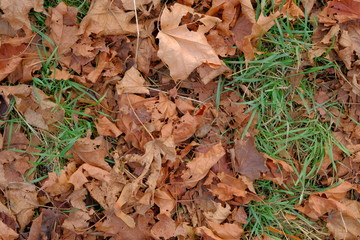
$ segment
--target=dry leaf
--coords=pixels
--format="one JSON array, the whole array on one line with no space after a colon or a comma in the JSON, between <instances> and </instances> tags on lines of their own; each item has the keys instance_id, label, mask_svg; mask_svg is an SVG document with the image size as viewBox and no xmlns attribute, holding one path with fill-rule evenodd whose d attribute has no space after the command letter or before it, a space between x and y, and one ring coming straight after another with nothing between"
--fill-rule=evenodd
<instances>
[{"instance_id":1,"label":"dry leaf","mask_svg":"<svg viewBox=\"0 0 360 240\"><path fill-rule=\"evenodd\" d=\"M196 234L202 236L207 236L211 238L211 239L220 240L233 240L240 239L241 234L243 233L243 229L237 224L232 224L228 223L222 224L223 225L214 222L210 222L208 223L210 227L210 228L204 227L206 226L198 227L196 229Z\"/></svg>"},{"instance_id":2,"label":"dry leaf","mask_svg":"<svg viewBox=\"0 0 360 240\"><path fill-rule=\"evenodd\" d=\"M225 201L231 200L234 196L239 197L244 197L247 195L247 191L245 191L249 188L253 189L252 185L249 187L246 183L242 178L236 178L228 175L222 172L218 175L220 182L214 186L212 186L210 191L220 199L220 200Z\"/></svg>"},{"instance_id":3,"label":"dry leaf","mask_svg":"<svg viewBox=\"0 0 360 240\"><path fill-rule=\"evenodd\" d=\"M229 204L227 203L225 203L225 207L223 207L221 203L219 203L213 202L213 203L215 206L215 211L212 211L204 212L204 215L208 221L213 222L222 223L231 213L231 208Z\"/></svg>"},{"instance_id":4,"label":"dry leaf","mask_svg":"<svg viewBox=\"0 0 360 240\"><path fill-rule=\"evenodd\" d=\"M160 214L156 217L160 220L152 227L151 231L152 235L157 239L162 239L160 238L168 239L172 237L174 237L175 233L176 227L175 221L168 216L163 214Z\"/></svg>"},{"instance_id":5,"label":"dry leaf","mask_svg":"<svg viewBox=\"0 0 360 240\"><path fill-rule=\"evenodd\" d=\"M118 84L116 86L117 93L120 95L124 93L132 93L145 94L149 94L149 90L145 87L144 88L145 80L140 73L135 67L133 67L126 71L123 79L119 80Z\"/></svg>"},{"instance_id":6,"label":"dry leaf","mask_svg":"<svg viewBox=\"0 0 360 240\"><path fill-rule=\"evenodd\" d=\"M73 146L71 151L74 156L74 160L79 164L83 163L87 163L93 166L101 168L107 171L111 171L111 168L107 162L105 161L105 157L109 154L110 144L101 136L94 139L90 139L90 137L84 138L79 138Z\"/></svg>"},{"instance_id":7,"label":"dry leaf","mask_svg":"<svg viewBox=\"0 0 360 240\"><path fill-rule=\"evenodd\" d=\"M305 13L306 15L310 15L311 11L312 10L314 5L316 1L317 0L301 0L303 7L304 5Z\"/></svg>"},{"instance_id":8,"label":"dry leaf","mask_svg":"<svg viewBox=\"0 0 360 240\"><path fill-rule=\"evenodd\" d=\"M49 130L54 129L52 124L63 120L64 116L64 109L59 107L57 104L49 100L49 97L39 89L26 85L18 85L14 86L0 86L0 94L7 97L7 99L9 102L12 95L15 98L17 110L24 115L26 122L34 126L42 129Z\"/></svg>"},{"instance_id":9,"label":"dry leaf","mask_svg":"<svg viewBox=\"0 0 360 240\"><path fill-rule=\"evenodd\" d=\"M82 234L87 230L88 226L88 222L90 219L89 213L85 212L81 210L78 210L70 212L69 217L63 222L62 227L76 233L77 234Z\"/></svg>"},{"instance_id":10,"label":"dry leaf","mask_svg":"<svg viewBox=\"0 0 360 240\"><path fill-rule=\"evenodd\" d=\"M220 237L225 240L232 240L239 239L242 233L244 232L240 225L235 223L227 223L221 224L214 222L210 222L208 223L212 230Z\"/></svg>"},{"instance_id":11,"label":"dry leaf","mask_svg":"<svg viewBox=\"0 0 360 240\"><path fill-rule=\"evenodd\" d=\"M251 136L250 137L246 137L242 140L235 140L235 152L236 156L235 157L236 161L235 164L235 170L243 175L248 177L253 180L260 178L260 173L269 171L265 164L266 160L262 154L256 149L255 142L255 138Z\"/></svg>"},{"instance_id":12,"label":"dry leaf","mask_svg":"<svg viewBox=\"0 0 360 240\"><path fill-rule=\"evenodd\" d=\"M225 151L220 142L218 144L208 147L207 152L196 152L196 157L192 161L187 164L187 169L182 175L183 183L189 188L193 187L202 179L206 176L211 168L225 155Z\"/></svg>"},{"instance_id":13,"label":"dry leaf","mask_svg":"<svg viewBox=\"0 0 360 240\"><path fill-rule=\"evenodd\" d=\"M14 2L13 0L1 0L0 3L0 7L3 12L2 18L6 19L14 29L14 30L18 30L24 26L30 29L30 22L28 17L28 13L29 13L31 9L33 9L37 12L41 12L45 11L43 7L43 0L28 0L18 1Z\"/></svg>"},{"instance_id":14,"label":"dry leaf","mask_svg":"<svg viewBox=\"0 0 360 240\"><path fill-rule=\"evenodd\" d=\"M10 208L16 217L17 221L20 226L20 232L24 231L25 227L32 221L34 213L34 209L38 206L37 193L37 189L36 191L35 185L24 183L13 183L8 187L7 194L7 198L10 204Z\"/></svg>"},{"instance_id":15,"label":"dry leaf","mask_svg":"<svg viewBox=\"0 0 360 240\"><path fill-rule=\"evenodd\" d=\"M129 0L122 0L122 6L123 6L125 10L134 10L134 2L137 9L144 9L144 5L151 3L153 4L152 8L157 8L159 6L160 2L160 0L135 0L137 1Z\"/></svg>"},{"instance_id":16,"label":"dry leaf","mask_svg":"<svg viewBox=\"0 0 360 240\"><path fill-rule=\"evenodd\" d=\"M274 20L281 14L277 12L265 18L261 13L257 21L256 22L255 16L255 12L252 5L250 0L244 0L241 4L242 9L242 13L231 30L233 32L236 45L244 54L247 62L255 58L256 46L254 42L259 37L266 32L275 24Z\"/></svg>"},{"instance_id":17,"label":"dry leaf","mask_svg":"<svg viewBox=\"0 0 360 240\"><path fill-rule=\"evenodd\" d=\"M22 54L26 47L25 45L13 46L9 44L1 44L0 49L0 71L1 69L0 76L0 81L7 77L10 73L11 73L21 64L22 58Z\"/></svg>"},{"instance_id":18,"label":"dry leaf","mask_svg":"<svg viewBox=\"0 0 360 240\"><path fill-rule=\"evenodd\" d=\"M275 3L278 6L282 5L280 12L288 17L290 16L294 18L297 18L304 17L304 14L300 7L299 8L293 0L286 0L286 1L284 4L282 0L276 0Z\"/></svg>"},{"instance_id":19,"label":"dry leaf","mask_svg":"<svg viewBox=\"0 0 360 240\"><path fill-rule=\"evenodd\" d=\"M360 235L360 226L359 219L356 219L344 213L340 212L334 212L330 213L327 220L327 224L326 226L335 238L335 239L342 240L355 240L359 239Z\"/></svg>"},{"instance_id":20,"label":"dry leaf","mask_svg":"<svg viewBox=\"0 0 360 240\"><path fill-rule=\"evenodd\" d=\"M55 239L57 235L58 237L59 226L66 217L61 213L53 209L43 209L41 212L40 216L39 216L33 221L29 234L28 240L32 240L47 239Z\"/></svg>"},{"instance_id":21,"label":"dry leaf","mask_svg":"<svg viewBox=\"0 0 360 240\"><path fill-rule=\"evenodd\" d=\"M355 20L359 20L360 18L360 2L355 0L341 0L343 1L337 0L333 0L335 1L329 1L327 7L326 6L327 14L328 14L332 15L339 23L343 23L349 21Z\"/></svg>"},{"instance_id":22,"label":"dry leaf","mask_svg":"<svg viewBox=\"0 0 360 240\"><path fill-rule=\"evenodd\" d=\"M217 18L208 16L203 16L194 12L192 8L176 3L169 9L165 7L160 20L161 30L156 37L159 39L159 48L158 55L162 61L168 65L171 77L175 80L183 80L187 78L192 71L203 63L207 64L214 68L221 67L221 62L214 50L209 44L204 34L218 22L221 21ZM197 32L193 31L189 31L186 25L179 25L182 17L189 13L200 16L199 21L204 24L200 26Z\"/></svg>"},{"instance_id":23,"label":"dry leaf","mask_svg":"<svg viewBox=\"0 0 360 240\"><path fill-rule=\"evenodd\" d=\"M0 235L0 239L3 240L14 240L18 238L19 234L18 234L11 228L7 225L1 221L0 222L0 230L1 228Z\"/></svg>"},{"instance_id":24,"label":"dry leaf","mask_svg":"<svg viewBox=\"0 0 360 240\"><path fill-rule=\"evenodd\" d=\"M130 23L131 19L136 15L133 11L125 12L114 4L112 0L93 0L91 4L89 11L80 24L79 33L88 36L93 32L99 36L108 35L133 34L137 33L136 32L136 24ZM140 24L139 29L143 28Z\"/></svg>"},{"instance_id":25,"label":"dry leaf","mask_svg":"<svg viewBox=\"0 0 360 240\"><path fill-rule=\"evenodd\" d=\"M115 138L121 135L122 133L117 127L115 124L110 121L107 117L103 116L98 118L96 123L95 123L97 131L100 136L108 136L115 137Z\"/></svg>"},{"instance_id":26,"label":"dry leaf","mask_svg":"<svg viewBox=\"0 0 360 240\"><path fill-rule=\"evenodd\" d=\"M110 183L110 174L109 172L97 167L85 163L79 167L70 177L68 182L74 185L74 189L76 190L81 188L85 183L89 182L90 181L86 178L88 177L92 177L100 181L104 181L105 182Z\"/></svg>"},{"instance_id":27,"label":"dry leaf","mask_svg":"<svg viewBox=\"0 0 360 240\"><path fill-rule=\"evenodd\" d=\"M78 11L77 8L67 6L64 2L60 2L56 8L49 8L50 18L48 18L46 23L50 30L49 36L54 42L57 47L57 53L61 56L71 51L71 45L75 44L78 39L78 27L76 24L77 19L76 16Z\"/></svg>"},{"instance_id":28,"label":"dry leaf","mask_svg":"<svg viewBox=\"0 0 360 240\"><path fill-rule=\"evenodd\" d=\"M175 149L174 142L170 139L156 139L145 144L145 153L143 156L137 155L132 155L128 161L140 163L143 167L141 174L132 182L126 185L122 191L121 194L114 207L116 216L123 220L129 227L134 228L135 226L135 222L133 218L125 213L124 213L122 209L125 204L132 201L137 201L137 210L140 214L144 214L147 210L153 206L154 202L154 197L157 181L160 176L161 164L169 160L172 162L175 161L176 154ZM146 175L148 175L146 182L147 188L142 197L139 199L134 200L135 196L140 188L142 182ZM150 173L148 176L149 171Z\"/></svg>"},{"instance_id":29,"label":"dry leaf","mask_svg":"<svg viewBox=\"0 0 360 240\"><path fill-rule=\"evenodd\" d=\"M70 162L65 168L61 170L59 176L54 172L50 172L48 177L42 185L42 190L46 190L46 192L52 196L55 196L60 195L66 193L72 188L72 184L68 182L70 177L76 170L76 166L75 162Z\"/></svg>"},{"instance_id":30,"label":"dry leaf","mask_svg":"<svg viewBox=\"0 0 360 240\"><path fill-rule=\"evenodd\" d=\"M171 217L172 210L175 208L176 204L176 202L169 191L165 189L161 190L160 189L156 189L155 191L154 198L154 202L160 209L160 214L164 214L168 216L169 217Z\"/></svg>"}]
</instances>

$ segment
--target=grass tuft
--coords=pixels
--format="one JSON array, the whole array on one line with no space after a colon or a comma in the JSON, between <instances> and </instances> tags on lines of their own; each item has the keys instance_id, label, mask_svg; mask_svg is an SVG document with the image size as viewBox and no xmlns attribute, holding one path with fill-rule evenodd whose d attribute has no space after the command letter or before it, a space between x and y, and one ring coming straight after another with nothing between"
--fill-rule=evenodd
<instances>
[{"instance_id":1,"label":"grass tuft","mask_svg":"<svg viewBox=\"0 0 360 240\"><path fill-rule=\"evenodd\" d=\"M294 209L296 204L300 204L306 196L321 186L318 173L326 152L331 153L334 146L340 147L346 154L350 154L336 139L332 134L332 130L336 127L337 119L327 109L335 108L340 112L344 111L340 105L328 101L320 105L315 101L316 79L330 68L336 69L337 65L322 58L316 58L314 64L310 64L305 54L312 46L311 40L313 28L309 19L297 19L295 23L287 18L279 18L270 31L263 36L259 42L258 48L263 54L259 55L246 66L244 58L241 56L236 59L228 59L224 61L235 72L232 79L222 83L218 95L226 91L234 91L245 99L251 110L256 114L259 133L256 137L257 148L272 157L286 161L292 166L295 171L297 178L290 186L282 186L287 190L282 190L272 182L263 180L255 182L259 195L266 197L263 203L256 202L248 205L246 209L249 222L245 227L250 237L259 236L265 234L277 239L284 239L274 229L293 236L298 236L302 239L323 239L322 226L317 226L305 218ZM328 122L323 121L318 108L325 110L332 120ZM296 215L296 221L288 221L283 217L287 214Z\"/></svg>"}]
</instances>

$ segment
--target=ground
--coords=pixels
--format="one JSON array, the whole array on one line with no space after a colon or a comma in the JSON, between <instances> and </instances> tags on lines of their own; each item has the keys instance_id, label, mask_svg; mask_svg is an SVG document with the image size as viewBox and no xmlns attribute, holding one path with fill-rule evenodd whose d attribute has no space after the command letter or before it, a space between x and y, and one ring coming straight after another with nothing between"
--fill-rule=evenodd
<instances>
[{"instance_id":1,"label":"ground","mask_svg":"<svg viewBox=\"0 0 360 240\"><path fill-rule=\"evenodd\" d=\"M184 0L171 1L149 0L42 0L20 1L0 0L0 230L0 239L251 239L359 239L360 235L360 132L359 85L360 67L360 3L355 0L314 1Z\"/></svg>"}]
</instances>

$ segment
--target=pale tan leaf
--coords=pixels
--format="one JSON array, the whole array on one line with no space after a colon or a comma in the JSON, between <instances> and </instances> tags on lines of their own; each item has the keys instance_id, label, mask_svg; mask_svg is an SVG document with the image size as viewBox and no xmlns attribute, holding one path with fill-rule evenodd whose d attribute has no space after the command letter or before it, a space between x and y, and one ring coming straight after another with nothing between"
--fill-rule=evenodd
<instances>
[{"instance_id":1,"label":"pale tan leaf","mask_svg":"<svg viewBox=\"0 0 360 240\"><path fill-rule=\"evenodd\" d=\"M7 196L10 204L10 208L16 217L18 222L20 226L20 231L23 231L28 224L32 221L34 213L34 209L38 206L37 192L35 186L35 185L23 183L13 183L8 187Z\"/></svg>"},{"instance_id":2,"label":"pale tan leaf","mask_svg":"<svg viewBox=\"0 0 360 240\"><path fill-rule=\"evenodd\" d=\"M95 33L99 36L106 35L135 34L136 32L136 24L130 23L131 19L136 15L133 11L125 12L114 4L112 0L94 0L91 4L90 8L87 14L82 21L79 30L79 34L83 34L88 37L91 33ZM143 26L138 26L141 28Z\"/></svg>"},{"instance_id":3,"label":"pale tan leaf","mask_svg":"<svg viewBox=\"0 0 360 240\"><path fill-rule=\"evenodd\" d=\"M203 16L194 12L192 8L177 3L169 8L171 9L165 8L160 18L161 30L156 37L159 38L159 47L158 56L169 66L171 77L175 80L183 80L187 78L192 71L203 63L210 65L212 67L216 68L221 66L221 62L216 53L209 44L204 34L218 22L221 21L217 18L208 16ZM188 30L186 25L179 25L182 17L189 13L196 14L200 17L199 21L205 25L200 26L197 32L191 31Z\"/></svg>"},{"instance_id":4,"label":"pale tan leaf","mask_svg":"<svg viewBox=\"0 0 360 240\"><path fill-rule=\"evenodd\" d=\"M42 12L44 11L43 4L43 0L24 0L20 1L6 0L1 0L0 2L0 6L1 10L5 13L1 16L7 20L14 29L17 30L25 26L30 29L30 22L28 17L28 13L29 13L31 9L33 9L37 12Z\"/></svg>"},{"instance_id":5,"label":"pale tan leaf","mask_svg":"<svg viewBox=\"0 0 360 240\"><path fill-rule=\"evenodd\" d=\"M145 94L149 94L149 90L145 87L144 88L145 82L145 80L140 73L135 67L130 68L127 72L125 72L124 78L120 80L116 86L116 89L119 95L123 94L124 93L132 93Z\"/></svg>"}]
</instances>

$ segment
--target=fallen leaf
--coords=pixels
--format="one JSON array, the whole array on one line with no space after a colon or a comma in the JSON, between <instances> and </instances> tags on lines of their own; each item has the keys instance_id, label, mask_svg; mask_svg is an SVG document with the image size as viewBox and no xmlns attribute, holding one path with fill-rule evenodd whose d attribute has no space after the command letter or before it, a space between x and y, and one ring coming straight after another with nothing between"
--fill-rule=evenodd
<instances>
[{"instance_id":1,"label":"fallen leaf","mask_svg":"<svg viewBox=\"0 0 360 240\"><path fill-rule=\"evenodd\" d=\"M85 212L81 210L71 211L68 218L63 221L62 227L76 233L77 234L83 234L86 230L88 227L88 222L90 219L89 213Z\"/></svg>"},{"instance_id":2,"label":"fallen leaf","mask_svg":"<svg viewBox=\"0 0 360 240\"><path fill-rule=\"evenodd\" d=\"M76 190L81 188L81 187L86 183L90 181L86 178L88 177L92 177L100 181L104 181L108 183L110 182L110 172L106 171L101 168L90 165L86 163L85 163L79 167L71 176L68 182L74 185L74 189Z\"/></svg>"},{"instance_id":3,"label":"fallen leaf","mask_svg":"<svg viewBox=\"0 0 360 240\"><path fill-rule=\"evenodd\" d=\"M203 64L199 67L198 66L197 71L201 80L204 84L207 84L212 80L223 74L228 75L230 74L232 70L229 68L223 63L222 64L220 67L216 68L215 69L210 67L209 65Z\"/></svg>"},{"instance_id":4,"label":"fallen leaf","mask_svg":"<svg viewBox=\"0 0 360 240\"><path fill-rule=\"evenodd\" d=\"M153 239L152 235L150 231L154 223L154 218L153 214L147 213L143 215L138 215L135 219L135 227L131 228L123 221L119 218L113 213L107 213L104 221L95 224L97 231L101 231L118 238L119 239L132 239L136 240L149 239Z\"/></svg>"},{"instance_id":5,"label":"fallen leaf","mask_svg":"<svg viewBox=\"0 0 360 240\"><path fill-rule=\"evenodd\" d=\"M243 233L243 229L237 224L236 223L232 224L228 223L222 224L211 222L207 223L209 224L210 228L204 227L206 226L198 227L196 229L196 234L201 236L205 236L204 235L216 240L234 240L239 239L242 233Z\"/></svg>"},{"instance_id":6,"label":"fallen leaf","mask_svg":"<svg viewBox=\"0 0 360 240\"><path fill-rule=\"evenodd\" d=\"M236 171L248 177L253 180L258 179L263 171L267 173L268 169L265 164L266 160L262 154L256 149L255 142L255 138L251 136L248 136L241 140L235 140L235 155L236 153L235 160L236 160L235 165L235 171Z\"/></svg>"},{"instance_id":7,"label":"fallen leaf","mask_svg":"<svg viewBox=\"0 0 360 240\"><path fill-rule=\"evenodd\" d=\"M349 21L356 20L360 19L360 2L359 2L355 0L333 0L335 1L330 1L326 4L328 4L326 8L328 14L333 15L333 16L339 23L343 23Z\"/></svg>"},{"instance_id":8,"label":"fallen leaf","mask_svg":"<svg viewBox=\"0 0 360 240\"><path fill-rule=\"evenodd\" d=\"M160 209L160 214L164 214L168 216L169 217L171 217L172 210L175 209L176 203L175 199L174 199L169 191L165 189L161 190L160 189L156 189L155 191L154 198L154 202Z\"/></svg>"},{"instance_id":9,"label":"fallen leaf","mask_svg":"<svg viewBox=\"0 0 360 240\"><path fill-rule=\"evenodd\" d=\"M41 212L40 216L37 217L33 222L31 226L28 238L28 240L38 240L39 238L44 239L51 239L58 235L57 231L59 230L58 228L66 217L63 214L52 209L43 209Z\"/></svg>"},{"instance_id":10,"label":"fallen leaf","mask_svg":"<svg viewBox=\"0 0 360 240\"><path fill-rule=\"evenodd\" d=\"M115 138L121 135L122 133L113 122L110 121L107 117L103 116L98 118L96 123L95 123L97 131L100 136L108 136L115 137Z\"/></svg>"},{"instance_id":11,"label":"fallen leaf","mask_svg":"<svg viewBox=\"0 0 360 240\"><path fill-rule=\"evenodd\" d=\"M36 127L47 130L53 130L56 128L52 124L63 120L65 112L64 109L59 107L56 103L52 102L46 94L39 89L35 88L31 86L20 84L22 85L10 86L0 86L0 95L6 96L6 100L9 102L12 96L15 98L17 110L24 115L26 122Z\"/></svg>"},{"instance_id":12,"label":"fallen leaf","mask_svg":"<svg viewBox=\"0 0 360 240\"><path fill-rule=\"evenodd\" d=\"M37 192L35 185L24 183L13 183L8 186L7 194L7 198L10 204L9 208L14 214L20 226L20 232L24 231L25 227L33 220L33 216L35 212L34 209L38 207Z\"/></svg>"},{"instance_id":13,"label":"fallen leaf","mask_svg":"<svg viewBox=\"0 0 360 240\"><path fill-rule=\"evenodd\" d=\"M48 177L44 182L42 185L41 190L45 190L46 192L52 196L55 196L67 193L71 189L73 185L72 184L68 182L71 176L76 170L76 166L75 162L70 162L65 168L61 170L59 176L58 174L54 172L50 172Z\"/></svg>"},{"instance_id":14,"label":"fallen leaf","mask_svg":"<svg viewBox=\"0 0 360 240\"><path fill-rule=\"evenodd\" d=\"M159 5L160 4L160 0L138 0L134 2L133 0L122 0L122 4L125 10L134 10L135 5L137 9L144 9L144 5L148 5L147 4L151 3L154 5L151 7L157 8Z\"/></svg>"},{"instance_id":15,"label":"fallen leaf","mask_svg":"<svg viewBox=\"0 0 360 240\"><path fill-rule=\"evenodd\" d=\"M149 90L145 87L144 88L145 80L140 73L134 66L127 71L125 73L124 78L120 80L116 86L117 93L120 95L124 93L132 93L145 94L149 94Z\"/></svg>"},{"instance_id":16,"label":"fallen leaf","mask_svg":"<svg viewBox=\"0 0 360 240\"><path fill-rule=\"evenodd\" d=\"M174 140L177 144L178 143L182 142L193 136L199 123L195 117L191 114L187 112L184 116L181 117L178 121L174 123L172 134L174 136Z\"/></svg>"},{"instance_id":17,"label":"fallen leaf","mask_svg":"<svg viewBox=\"0 0 360 240\"><path fill-rule=\"evenodd\" d=\"M18 46L13 46L9 44L1 44L0 49L0 71L1 69L0 77L0 81L4 79L11 73L21 64L22 58L22 54L26 47L26 46L22 44Z\"/></svg>"},{"instance_id":18,"label":"fallen leaf","mask_svg":"<svg viewBox=\"0 0 360 240\"><path fill-rule=\"evenodd\" d=\"M171 77L175 80L183 80L187 78L192 71L203 63L205 63L214 68L221 67L221 62L214 50L209 44L204 34L218 22L221 21L217 18L208 16L203 16L194 12L192 8L176 3L169 9L165 7L160 19L161 30L156 37L159 39L159 48L158 55L161 60L169 66ZM189 31L186 25L179 25L182 17L189 13L200 16L199 21L205 25L200 26L197 32L193 31Z\"/></svg>"},{"instance_id":19,"label":"fallen leaf","mask_svg":"<svg viewBox=\"0 0 360 240\"><path fill-rule=\"evenodd\" d=\"M86 79L92 83L96 83L100 77L104 69L108 63L109 61L109 57L108 53L105 52L101 52L97 57L97 64L95 68L86 76Z\"/></svg>"},{"instance_id":20,"label":"fallen leaf","mask_svg":"<svg viewBox=\"0 0 360 240\"><path fill-rule=\"evenodd\" d=\"M0 222L0 230L1 228L0 235L0 239L3 240L14 240L18 238L19 236L19 234L14 231L15 230L11 228L1 221Z\"/></svg>"},{"instance_id":21,"label":"fallen leaf","mask_svg":"<svg viewBox=\"0 0 360 240\"><path fill-rule=\"evenodd\" d=\"M244 232L240 225L236 223L227 223L221 224L214 222L210 222L208 223L212 230L220 237L225 240L238 239L239 239L242 233Z\"/></svg>"},{"instance_id":22,"label":"fallen leaf","mask_svg":"<svg viewBox=\"0 0 360 240\"><path fill-rule=\"evenodd\" d=\"M251 185L250 187L240 178L236 178L221 172L218 176L220 180L220 183L218 183L211 187L210 191L215 195L222 201L226 201L230 200L234 198L234 196L239 197L244 197L247 195L247 191L245 191L249 188L253 188Z\"/></svg>"},{"instance_id":23,"label":"fallen leaf","mask_svg":"<svg viewBox=\"0 0 360 240\"><path fill-rule=\"evenodd\" d=\"M203 213L206 219L211 222L222 223L231 213L231 208L229 204L227 203L225 203L225 207L223 207L221 203L219 203L213 202L213 203L215 207L215 211L211 211L205 212Z\"/></svg>"},{"instance_id":24,"label":"fallen leaf","mask_svg":"<svg viewBox=\"0 0 360 240\"><path fill-rule=\"evenodd\" d=\"M41 12L45 11L43 7L43 0L30 0L15 2L11 0L3 0L1 1L0 2L0 7L3 12L2 18L6 19L14 29L14 30L18 30L24 26L30 29L30 22L28 17L28 13L29 13L31 9L33 9L37 12Z\"/></svg>"},{"instance_id":25,"label":"fallen leaf","mask_svg":"<svg viewBox=\"0 0 360 240\"><path fill-rule=\"evenodd\" d=\"M68 80L74 76L69 73L69 72L65 70L61 70L57 68L51 68L52 73L50 77L57 80Z\"/></svg>"},{"instance_id":26,"label":"fallen leaf","mask_svg":"<svg viewBox=\"0 0 360 240\"><path fill-rule=\"evenodd\" d=\"M137 29L136 24L130 23L131 19L135 16L135 12L131 11L126 12L119 8L114 4L112 0L96 0L91 2L90 8L87 14L82 21L80 25L79 31L79 35L83 35L88 36L92 33L98 34L96 36L110 35L131 34L135 34ZM142 27L140 24L139 26L140 30Z\"/></svg>"},{"instance_id":27,"label":"fallen leaf","mask_svg":"<svg viewBox=\"0 0 360 240\"><path fill-rule=\"evenodd\" d=\"M256 22L255 15L255 11L250 0L245 0L241 2L242 13L231 30L235 36L233 37L237 47L244 53L246 62L247 62L255 58L256 47L254 41L271 28L275 24L274 20L281 14L277 12L267 17L266 17L261 14Z\"/></svg>"},{"instance_id":28,"label":"fallen leaf","mask_svg":"<svg viewBox=\"0 0 360 240\"><path fill-rule=\"evenodd\" d=\"M76 24L77 19L76 16L78 11L77 8L67 6L64 2L60 2L55 8L49 8L48 10L51 17L46 19L46 24L49 28L49 36L53 41L57 47L57 54L61 56L66 54L71 51L71 46L77 42L78 38L78 27Z\"/></svg>"},{"instance_id":29,"label":"fallen leaf","mask_svg":"<svg viewBox=\"0 0 360 240\"><path fill-rule=\"evenodd\" d=\"M72 147L71 152L73 155L74 159L78 164L87 163L93 166L109 171L112 169L106 161L105 162L105 157L109 154L110 144L102 137L100 136L93 139L89 137L83 138L79 138Z\"/></svg>"},{"instance_id":30,"label":"fallen leaf","mask_svg":"<svg viewBox=\"0 0 360 240\"><path fill-rule=\"evenodd\" d=\"M125 185L118 200L116 202L114 207L116 216L123 220L129 227L133 228L135 227L135 223L134 219L123 211L123 206L129 202L136 201L138 204L137 210L140 214L144 214L147 210L153 206L154 202L155 189L157 184L157 181L160 176L161 164L169 160L172 162L175 161L176 155L174 143L171 139L156 139L145 144L145 153L143 156L137 155L131 155L128 161L132 162L136 162L142 165L143 169L140 175L133 181L129 184ZM148 174L146 184L147 188L140 199L136 199L136 195L138 192L142 182L146 175Z\"/></svg>"},{"instance_id":31,"label":"fallen leaf","mask_svg":"<svg viewBox=\"0 0 360 240\"><path fill-rule=\"evenodd\" d=\"M160 214L156 217L160 220L152 227L151 231L152 235L157 239L162 239L160 238L168 239L174 236L176 228L176 226L175 221L168 216L164 214Z\"/></svg>"},{"instance_id":32,"label":"fallen leaf","mask_svg":"<svg viewBox=\"0 0 360 240\"><path fill-rule=\"evenodd\" d=\"M282 0L276 0L275 3L278 6L282 5L280 12L281 13L289 17L297 18L304 17L304 14L300 7L296 5L296 3L292 0L286 0L284 4Z\"/></svg>"},{"instance_id":33,"label":"fallen leaf","mask_svg":"<svg viewBox=\"0 0 360 240\"><path fill-rule=\"evenodd\" d=\"M183 183L187 188L191 188L195 186L198 182L206 176L211 168L225 155L225 151L220 142L218 144L208 147L207 152L196 152L196 155L194 159L186 165L187 168L182 175Z\"/></svg>"},{"instance_id":34,"label":"fallen leaf","mask_svg":"<svg viewBox=\"0 0 360 240\"><path fill-rule=\"evenodd\" d=\"M327 221L326 227L327 227L334 237L335 239L344 240L354 240L359 239L360 235L360 225L359 220L352 217L344 213L337 211L338 212L333 212L329 214Z\"/></svg>"}]
</instances>

